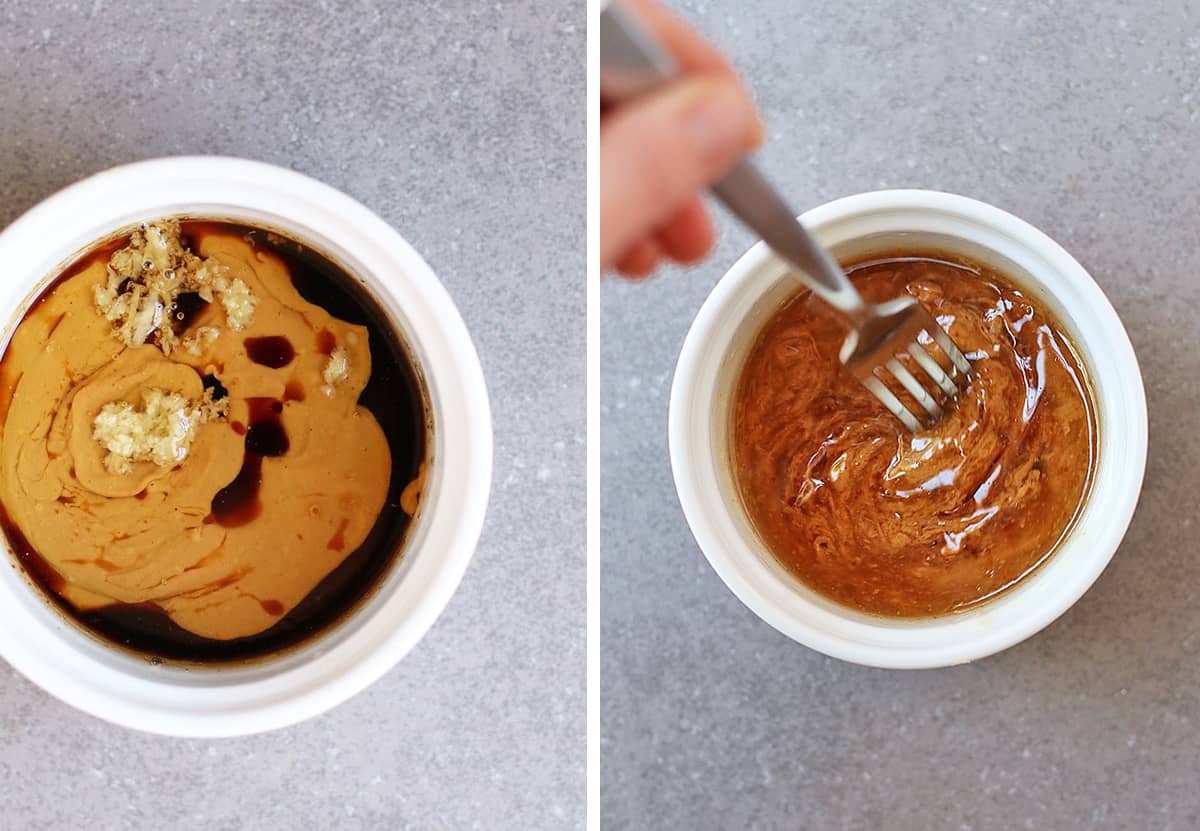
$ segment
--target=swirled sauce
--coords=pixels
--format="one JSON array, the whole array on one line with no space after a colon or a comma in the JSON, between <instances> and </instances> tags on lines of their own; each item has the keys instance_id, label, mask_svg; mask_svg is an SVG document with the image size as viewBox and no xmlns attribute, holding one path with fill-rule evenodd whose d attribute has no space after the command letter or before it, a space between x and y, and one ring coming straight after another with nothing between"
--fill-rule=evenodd
<instances>
[{"instance_id":1,"label":"swirled sauce","mask_svg":"<svg viewBox=\"0 0 1200 831\"><path fill-rule=\"evenodd\" d=\"M416 376L387 320L352 279L313 251L264 231L221 223L184 222L181 229L190 248L253 300L252 314L234 323L230 304L183 293L152 325L174 327L169 351L150 338L133 344L114 336L120 323L98 312L97 303L115 273L109 258L126 238L84 257L43 293L16 329L0 366L0 520L20 563L57 603L85 626L110 640L156 656L199 661L236 660L281 650L318 632L362 599L394 558L416 507L425 458L426 422ZM112 444L98 444L93 426L106 406L135 406L148 389L192 402L218 400L222 414L193 427L194 438L170 465L140 459L112 465Z\"/></svg>"},{"instance_id":2,"label":"swirled sauce","mask_svg":"<svg viewBox=\"0 0 1200 831\"><path fill-rule=\"evenodd\" d=\"M937 256L903 256L876 259L847 269L864 297L877 302L908 293L926 304L973 362L972 381L948 415L935 427L913 436L838 364L838 352L847 329L833 311L806 291L790 299L766 324L749 353L739 378L732 413L731 453L735 479L749 517L768 549L786 569L820 594L861 611L889 616L933 616L969 607L1008 589L1048 558L1069 529L1085 498L1095 457L1096 421L1085 372L1062 325L1036 300L986 268Z\"/></svg>"}]
</instances>

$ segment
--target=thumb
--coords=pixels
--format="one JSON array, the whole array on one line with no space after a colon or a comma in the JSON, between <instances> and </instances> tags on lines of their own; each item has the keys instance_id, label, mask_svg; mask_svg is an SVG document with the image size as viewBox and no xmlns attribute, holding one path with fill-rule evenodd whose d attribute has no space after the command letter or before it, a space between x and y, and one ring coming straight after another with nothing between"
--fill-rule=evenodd
<instances>
[{"instance_id":1,"label":"thumb","mask_svg":"<svg viewBox=\"0 0 1200 831\"><path fill-rule=\"evenodd\" d=\"M760 142L762 128L752 101L736 79L721 77L683 79L658 92L616 109L602 124L600 153L601 263L603 270L612 267L632 244L658 228Z\"/></svg>"}]
</instances>

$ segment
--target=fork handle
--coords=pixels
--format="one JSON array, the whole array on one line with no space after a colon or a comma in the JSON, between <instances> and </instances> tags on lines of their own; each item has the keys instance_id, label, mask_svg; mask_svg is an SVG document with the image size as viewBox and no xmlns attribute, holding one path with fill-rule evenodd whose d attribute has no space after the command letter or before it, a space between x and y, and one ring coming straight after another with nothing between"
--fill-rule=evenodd
<instances>
[{"instance_id":1,"label":"fork handle","mask_svg":"<svg viewBox=\"0 0 1200 831\"><path fill-rule=\"evenodd\" d=\"M758 235L782 258L799 270L799 276L814 292L856 322L868 314L865 303L842 269L806 229L786 202L751 162L742 160L711 188L713 192L733 214Z\"/></svg>"},{"instance_id":2,"label":"fork handle","mask_svg":"<svg viewBox=\"0 0 1200 831\"><path fill-rule=\"evenodd\" d=\"M799 276L817 294L853 319L860 319L868 313L864 302L843 271L797 219L795 213L749 160L743 159L710 189L730 211L759 236L780 256L799 270ZM610 100L620 101L640 96L677 78L680 73L677 62L636 19L615 1L604 6L600 16L600 73L602 95Z\"/></svg>"}]
</instances>

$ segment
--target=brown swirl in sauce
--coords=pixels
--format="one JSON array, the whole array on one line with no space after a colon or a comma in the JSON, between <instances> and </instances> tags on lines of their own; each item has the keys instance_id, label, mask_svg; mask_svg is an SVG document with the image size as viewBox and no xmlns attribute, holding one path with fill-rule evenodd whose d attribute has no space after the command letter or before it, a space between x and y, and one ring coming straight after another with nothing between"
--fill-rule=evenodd
<instances>
[{"instance_id":1,"label":"brown swirl in sauce","mask_svg":"<svg viewBox=\"0 0 1200 831\"><path fill-rule=\"evenodd\" d=\"M731 445L734 474L745 508L768 549L786 569L820 594L862 611L891 616L931 616L969 607L1008 589L1044 561L1068 531L1085 497L1095 458L1096 422L1085 373L1061 324L1039 303L984 267L932 254L878 258L847 269L861 293L876 302L908 292L926 304L974 362L974 379L951 413L936 428L912 436L837 363L845 326L830 309L806 291L791 299L765 324L741 371L733 407Z\"/></svg>"}]
</instances>

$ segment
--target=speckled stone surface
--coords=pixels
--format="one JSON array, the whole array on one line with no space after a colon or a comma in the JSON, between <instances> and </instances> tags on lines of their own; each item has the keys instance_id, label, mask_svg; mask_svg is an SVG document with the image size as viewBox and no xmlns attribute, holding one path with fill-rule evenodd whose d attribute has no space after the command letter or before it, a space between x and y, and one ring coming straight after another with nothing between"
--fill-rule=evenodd
<instances>
[{"instance_id":1,"label":"speckled stone surface","mask_svg":"<svg viewBox=\"0 0 1200 831\"><path fill-rule=\"evenodd\" d=\"M482 357L495 414L496 472L489 515L475 559L444 615L415 650L375 686L323 717L281 732L230 741L178 741L142 735L107 725L63 706L0 663L0 823L3 829L360 829L583 828L585 787L584 318L584 13L581 5L552 2L225 2L80 0L72 3L8 0L0 6L0 225L62 186L118 162L179 153L231 154L269 161L308 173L352 194L387 219L425 256L457 302Z\"/></svg>"},{"instance_id":2,"label":"speckled stone surface","mask_svg":"<svg viewBox=\"0 0 1200 831\"><path fill-rule=\"evenodd\" d=\"M958 191L1004 207L1047 231L1086 265L1122 315L1141 363L1150 408L1151 448L1144 493L1125 542L1101 579L1070 612L1031 641L973 665L935 671L891 672L842 664L793 643L757 619L721 584L692 540L673 491L666 444L667 398L677 352L702 299L752 238L723 216L723 238L713 260L687 273L667 273L645 286L609 280L602 290L602 809L606 829L888 829L892 831L1011 829L1190 829L1200 826L1200 612L1200 573L1195 518L1200 507L1200 229L1200 9L1181 0L1018 2L704 0L680 4L752 78L770 131L762 163L801 210L841 195L883 187L914 186Z\"/></svg>"}]
</instances>

